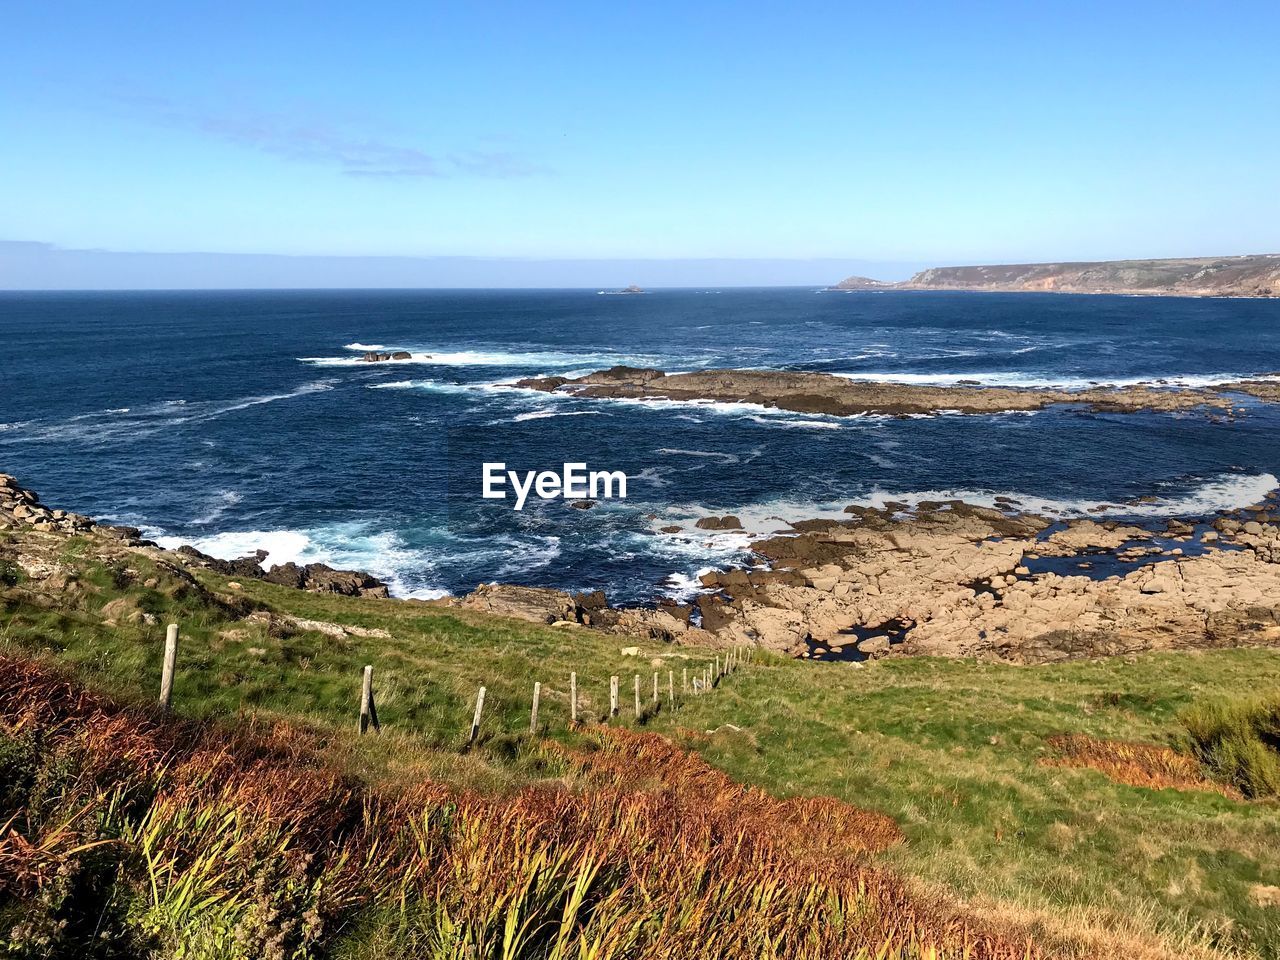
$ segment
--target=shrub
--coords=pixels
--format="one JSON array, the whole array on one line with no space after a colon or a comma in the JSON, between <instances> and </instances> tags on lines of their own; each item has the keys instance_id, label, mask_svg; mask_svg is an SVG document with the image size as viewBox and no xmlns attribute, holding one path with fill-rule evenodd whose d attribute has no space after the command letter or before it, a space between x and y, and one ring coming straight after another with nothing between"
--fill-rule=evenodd
<instances>
[{"instance_id":1,"label":"shrub","mask_svg":"<svg viewBox=\"0 0 1280 960\"><path fill-rule=\"evenodd\" d=\"M1280 795L1280 694L1265 697L1222 699L1195 704L1181 713L1179 718L1186 730L1191 751L1215 778L1236 788L1246 797L1257 798Z\"/></svg>"}]
</instances>

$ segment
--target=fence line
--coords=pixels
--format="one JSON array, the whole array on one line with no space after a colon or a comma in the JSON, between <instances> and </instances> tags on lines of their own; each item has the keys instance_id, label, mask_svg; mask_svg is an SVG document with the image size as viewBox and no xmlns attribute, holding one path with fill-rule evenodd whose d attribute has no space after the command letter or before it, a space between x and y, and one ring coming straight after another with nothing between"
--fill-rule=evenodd
<instances>
[{"instance_id":1,"label":"fence line","mask_svg":"<svg viewBox=\"0 0 1280 960\"><path fill-rule=\"evenodd\" d=\"M690 686L689 666L682 667L682 697L690 693L699 697L717 686L720 679L754 660L754 649L748 646L730 648L722 658L716 654L713 663L704 663L701 676L695 675ZM366 663L362 668L357 729L358 735L382 731L377 709L373 680L374 666ZM178 624L168 624L166 631L159 698L159 707L167 712L172 707L173 687L177 666L179 628ZM478 689L467 741L469 746L477 741L482 723L487 688L482 684ZM579 697L577 671L569 673L569 708L570 726L579 725ZM542 682L537 680L533 686L530 714L529 729L532 734L538 733ZM613 674L610 679L608 720L619 717L619 677ZM647 715L642 705L640 673L636 673L633 680L635 721L640 723ZM676 694L674 669L668 669L666 709L674 712L681 707ZM652 675L652 700L649 715L656 715L662 706L659 670Z\"/></svg>"}]
</instances>

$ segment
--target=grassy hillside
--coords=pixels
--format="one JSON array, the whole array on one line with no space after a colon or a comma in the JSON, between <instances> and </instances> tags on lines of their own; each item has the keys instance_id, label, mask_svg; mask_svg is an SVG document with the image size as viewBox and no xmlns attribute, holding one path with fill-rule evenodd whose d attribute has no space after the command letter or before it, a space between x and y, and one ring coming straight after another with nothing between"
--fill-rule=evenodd
<instances>
[{"instance_id":1,"label":"grassy hillside","mask_svg":"<svg viewBox=\"0 0 1280 960\"><path fill-rule=\"evenodd\" d=\"M599 881L602 899L620 906L610 923L665 930L666 954L629 947L581 956L691 956L688 937L751 907L758 929L811 927L834 902L872 953L887 944L916 956L930 941L963 953L968 931L992 932L970 955L1021 955L1028 931L1045 954L1280 957L1280 813L1270 801L1247 802L1193 773L1180 790L1119 783L1128 752L1102 770L1071 766L1053 738L1061 733L1179 747L1181 709L1226 693L1280 691L1280 651L1258 649L1141 657L1033 668L926 659L876 661L859 668L759 656L705 697L685 697L674 712L665 702L667 670L698 672L714 653L642 644L639 657L622 655L629 641L580 628L554 629L408 603L323 596L200 572L196 583L157 560L85 540L33 537L57 572L37 584L12 566L0 572L0 654L62 668L125 705L151 700L158 685L164 624L175 619L183 628L174 701L177 719L206 720L267 735L286 720L291 753L365 796L361 810L418 796L427 781L446 810L465 794L478 831L509 807L483 798L541 791L518 806L543 835L553 808L577 851L605 842L587 823L600 806L547 807L549 797L593 797L613 811L628 797L661 804L600 863L634 862L641 849L675 850L697 835L707 858L732 839L743 860L697 860L703 881L649 862L651 893L678 913L696 901L699 919L681 934L638 908L636 874ZM712 768L689 767L686 754L568 729L569 671L577 672L585 717L604 719L610 674L623 676L621 726L633 727L631 676L643 675L644 727L709 760ZM409 935L385 918L393 893L383 890L334 914L373 925L384 951L352 954L351 928L298 955L392 955L441 942L438 911ZM840 956L834 941L752 943L740 938L706 949L705 956ZM382 736L354 736L361 667L373 663ZM478 685L489 689L481 743L469 751L464 744ZM824 797L848 803L827 809L761 807L763 798ZM19 742L17 692L0 697L10 742ZM546 944L503 954L499 932L491 950L453 956L553 956ZM345 834L314 848L353 857L370 853ZM745 883L734 897L712 903L703 895L731 875ZM40 721L49 731L82 729L84 716L56 714ZM543 683L539 734L528 733L533 682ZM137 714L150 744L172 727L145 712ZM561 916L567 900L549 893L529 915ZM572 857L546 875L548 891L574 876ZM886 842L876 814L890 817L906 842ZM653 671L662 673L662 709L649 707ZM858 848L820 869L812 857L850 846ZM433 884L462 861L431 859ZM818 889L821 902L771 897ZM501 912L483 921L499 931L512 915ZM188 942L166 927L161 943ZM764 909L762 896L792 922ZM767 791L741 793L732 781Z\"/></svg>"}]
</instances>

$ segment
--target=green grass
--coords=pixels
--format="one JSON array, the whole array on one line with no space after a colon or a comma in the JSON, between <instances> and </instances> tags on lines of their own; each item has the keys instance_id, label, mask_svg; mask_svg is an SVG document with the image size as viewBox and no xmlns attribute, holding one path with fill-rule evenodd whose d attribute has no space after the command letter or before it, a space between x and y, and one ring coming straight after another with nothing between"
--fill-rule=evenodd
<instances>
[{"instance_id":1,"label":"green grass","mask_svg":"<svg viewBox=\"0 0 1280 960\"><path fill-rule=\"evenodd\" d=\"M1219 779L1236 787L1247 797L1262 798L1280 796L1280 693L1270 697L1222 698L1192 705L1183 712L1180 719L1186 729L1192 751Z\"/></svg>"},{"instance_id":2,"label":"green grass","mask_svg":"<svg viewBox=\"0 0 1280 960\"><path fill-rule=\"evenodd\" d=\"M1154 790L1117 784L1096 771L1044 766L1046 736L1077 731L1101 738L1167 743L1180 736L1179 713L1195 701L1244 689L1280 689L1280 651L1239 649L1193 654L1161 654L1032 668L923 658L872 662L863 667L778 661L742 673L712 700L694 703L680 721L708 729L731 722L742 732L723 732L698 747L707 759L739 778L780 794L824 793L889 814L901 824L910 841L893 856L897 865L914 876L978 900L1000 901L1033 910L1089 909L1122 929L1133 917L1171 937L1252 949L1264 957L1280 957L1280 917L1275 907L1258 906L1250 893L1254 884L1280 884L1280 808L1271 803L1244 803L1207 791Z\"/></svg>"},{"instance_id":3,"label":"green grass","mask_svg":"<svg viewBox=\"0 0 1280 960\"><path fill-rule=\"evenodd\" d=\"M1027 667L921 658L872 662L860 668L762 656L709 695L645 719L652 728L676 735L735 778L781 796L825 794L893 816L909 839L885 860L926 887L947 891L995 914L1043 920L1050 935L1086 925L1280 959L1280 908L1257 903L1255 885L1280 885L1280 807L1270 802L1241 802L1207 791L1153 790L1117 784L1094 770L1044 766L1045 738L1064 731L1120 740L1177 743L1181 716L1191 705L1241 691L1280 693L1280 650L1239 649ZM246 579L240 591L228 590L225 578L201 573L200 582L220 596L239 597L300 617L388 631L390 638L334 637L310 630L283 637L263 624L249 624L140 556L128 558L128 570L85 560L74 541L62 558L81 572L64 605L46 609L17 585L0 608L0 650L41 651L117 697L151 698L157 690L165 622L183 624L174 709L186 715L281 717L329 730L350 771L369 778L408 779L421 774L494 790L561 773L527 733L532 684L542 681L541 734L568 740L568 677L576 670L584 716L605 716L610 674L622 676L622 722L632 723L632 675L640 672L647 705L654 671L674 669L679 690L682 666L700 671L710 652L640 642L640 658L620 654L636 641L577 628L557 629L410 603L313 595ZM372 663L383 736L355 739L354 731L362 665ZM156 623L104 627L97 610L121 597ZM463 749L478 686L488 687L482 743L474 752Z\"/></svg>"},{"instance_id":4,"label":"green grass","mask_svg":"<svg viewBox=\"0 0 1280 960\"><path fill-rule=\"evenodd\" d=\"M351 757L357 773L386 774L396 767L427 768L437 777L488 786L547 773L540 767L520 769L525 762L537 762L529 729L533 683L541 682L540 735L568 738L570 673L577 673L580 719L599 720L608 715L610 675L620 676L620 719L634 723L634 676L639 673L646 721L651 708L653 672L660 670L664 701L668 670L698 672L719 652L662 650L663 666L620 652L635 642L581 628L554 628L414 603L313 594L248 579L239 591L226 588L227 578L201 572L200 581L219 596L247 605L258 604L295 617L388 632L389 637L333 636L313 630L285 631L269 624L247 622L137 554L129 557L128 568L81 560L74 540L61 557L82 571L67 603L47 609L34 603L9 601L0 613L0 648L42 653L71 666L100 689L130 700L158 694L165 624L180 623L179 666L173 693L174 710L183 715L226 717L249 713L262 720L279 717L346 734L356 728L363 665L373 664L376 707L386 736L368 739ZM143 610L155 623L102 624L101 608L124 601L127 610ZM480 685L487 688L478 752L462 758Z\"/></svg>"}]
</instances>

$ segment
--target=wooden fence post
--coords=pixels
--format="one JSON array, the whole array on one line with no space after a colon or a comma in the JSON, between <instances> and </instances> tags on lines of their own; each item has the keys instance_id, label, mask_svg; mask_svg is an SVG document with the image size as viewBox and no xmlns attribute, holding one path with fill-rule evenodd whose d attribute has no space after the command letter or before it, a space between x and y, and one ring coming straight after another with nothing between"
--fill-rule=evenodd
<instances>
[{"instance_id":1,"label":"wooden fence post","mask_svg":"<svg viewBox=\"0 0 1280 960\"><path fill-rule=\"evenodd\" d=\"M669 669L668 684L668 703L670 708L674 709L675 704L674 683L674 671Z\"/></svg>"},{"instance_id":2,"label":"wooden fence post","mask_svg":"<svg viewBox=\"0 0 1280 960\"><path fill-rule=\"evenodd\" d=\"M171 705L173 680L176 664L179 629L178 624L169 624L167 628L163 659L162 673L159 703L162 709L169 710Z\"/></svg>"},{"instance_id":3,"label":"wooden fence post","mask_svg":"<svg viewBox=\"0 0 1280 960\"><path fill-rule=\"evenodd\" d=\"M531 713L530 732L536 734L541 687L541 682L535 682L534 686Z\"/></svg>"},{"instance_id":4,"label":"wooden fence post","mask_svg":"<svg viewBox=\"0 0 1280 960\"><path fill-rule=\"evenodd\" d=\"M577 687L576 672L571 672L570 679L570 697L571 719L571 724L576 725L578 720L577 709Z\"/></svg>"},{"instance_id":5,"label":"wooden fence post","mask_svg":"<svg viewBox=\"0 0 1280 960\"><path fill-rule=\"evenodd\" d=\"M659 702L659 674L656 670L653 675L653 704L656 709Z\"/></svg>"},{"instance_id":6,"label":"wooden fence post","mask_svg":"<svg viewBox=\"0 0 1280 960\"><path fill-rule=\"evenodd\" d=\"M688 675L688 669L687 666L682 669L682 691L687 693L689 688Z\"/></svg>"},{"instance_id":7,"label":"wooden fence post","mask_svg":"<svg viewBox=\"0 0 1280 960\"><path fill-rule=\"evenodd\" d=\"M469 736L468 744L473 744L477 738L480 726L486 691L485 686L480 686L478 692L474 714Z\"/></svg>"},{"instance_id":8,"label":"wooden fence post","mask_svg":"<svg viewBox=\"0 0 1280 960\"><path fill-rule=\"evenodd\" d=\"M721 670L721 665L719 655L715 659L713 678L713 682L718 682L722 675Z\"/></svg>"},{"instance_id":9,"label":"wooden fence post","mask_svg":"<svg viewBox=\"0 0 1280 960\"><path fill-rule=\"evenodd\" d=\"M640 678L637 673L634 677L634 689L635 715L638 720L641 715L640 684Z\"/></svg>"},{"instance_id":10,"label":"wooden fence post","mask_svg":"<svg viewBox=\"0 0 1280 960\"><path fill-rule=\"evenodd\" d=\"M373 670L372 665L366 665L363 670L358 731L360 735L366 734L371 724L375 731L380 731L380 726L377 716L372 684Z\"/></svg>"},{"instance_id":11,"label":"wooden fence post","mask_svg":"<svg viewBox=\"0 0 1280 960\"><path fill-rule=\"evenodd\" d=\"M615 675L611 677L610 686L610 717L616 717L619 712L619 678Z\"/></svg>"}]
</instances>

